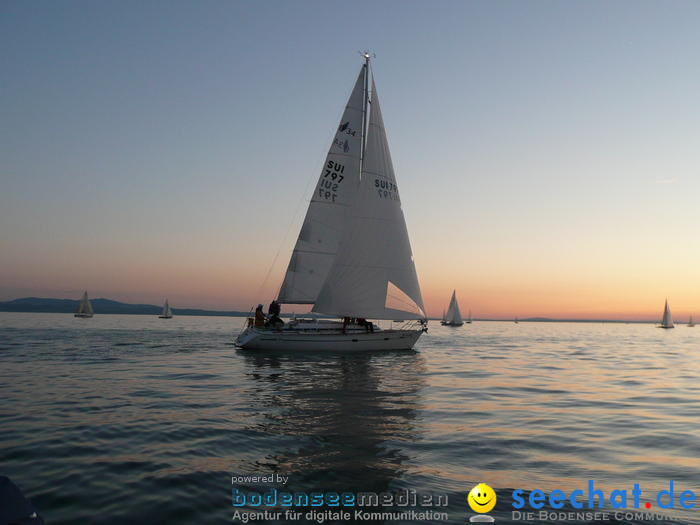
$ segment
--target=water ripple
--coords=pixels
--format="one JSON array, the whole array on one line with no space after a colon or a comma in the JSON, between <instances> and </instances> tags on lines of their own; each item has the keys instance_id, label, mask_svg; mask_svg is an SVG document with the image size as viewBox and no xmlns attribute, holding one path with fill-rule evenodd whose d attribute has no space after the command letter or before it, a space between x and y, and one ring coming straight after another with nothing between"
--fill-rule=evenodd
<instances>
[{"instance_id":1,"label":"water ripple","mask_svg":"<svg viewBox=\"0 0 700 525\"><path fill-rule=\"evenodd\" d=\"M493 512L499 522L510 522L509 503L513 489L569 490L585 488L588 478L606 492L639 483L647 494L667 488L669 479L698 494L700 474L700 381L700 330L659 331L648 325L500 323L477 322L457 330L433 325L414 352L353 355L264 355L236 350L230 343L242 320L222 318L175 318L166 322L143 316L99 316L87 321L54 314L0 314L0 463L2 471L22 487L50 523L200 523L231 522L230 476L239 473L279 473L291 476L288 491L391 491L405 489L448 493L450 524L467 521L466 492L481 480L497 488L499 504Z\"/></svg>"}]
</instances>

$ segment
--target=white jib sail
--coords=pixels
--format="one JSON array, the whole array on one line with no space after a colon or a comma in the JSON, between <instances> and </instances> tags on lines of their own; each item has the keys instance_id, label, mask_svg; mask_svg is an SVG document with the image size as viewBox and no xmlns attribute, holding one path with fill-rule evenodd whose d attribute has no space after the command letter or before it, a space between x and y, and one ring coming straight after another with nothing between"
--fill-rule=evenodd
<instances>
[{"instance_id":1,"label":"white jib sail","mask_svg":"<svg viewBox=\"0 0 700 525\"><path fill-rule=\"evenodd\" d=\"M172 313L167 299L166 299L163 307L162 316L172 316Z\"/></svg>"},{"instance_id":2,"label":"white jib sail","mask_svg":"<svg viewBox=\"0 0 700 525\"><path fill-rule=\"evenodd\" d=\"M662 321L661 325L664 327L672 327L674 326L668 302L666 299L664 310Z\"/></svg>"},{"instance_id":3,"label":"white jib sail","mask_svg":"<svg viewBox=\"0 0 700 525\"><path fill-rule=\"evenodd\" d=\"M456 291L453 291L450 303L448 309L446 319L447 324L462 324L463 320L456 297Z\"/></svg>"},{"instance_id":4,"label":"white jib sail","mask_svg":"<svg viewBox=\"0 0 700 525\"><path fill-rule=\"evenodd\" d=\"M290 260L278 297L279 303L304 304L311 304L315 302L337 253L347 210L354 200L359 178L363 117L363 105L365 84L366 66L363 66L358 77L328 153Z\"/></svg>"},{"instance_id":5,"label":"white jib sail","mask_svg":"<svg viewBox=\"0 0 700 525\"><path fill-rule=\"evenodd\" d=\"M314 312L341 316L383 319L425 319L424 307L394 173L376 88L372 81L372 97L363 166L357 190L357 197L348 214L337 254L313 308Z\"/></svg>"}]
</instances>

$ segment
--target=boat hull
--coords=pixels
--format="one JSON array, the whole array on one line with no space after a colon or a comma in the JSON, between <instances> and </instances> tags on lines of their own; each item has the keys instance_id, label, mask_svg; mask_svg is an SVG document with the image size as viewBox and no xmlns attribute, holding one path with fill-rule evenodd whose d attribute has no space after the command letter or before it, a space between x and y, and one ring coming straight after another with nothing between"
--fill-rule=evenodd
<instances>
[{"instance_id":1,"label":"boat hull","mask_svg":"<svg viewBox=\"0 0 700 525\"><path fill-rule=\"evenodd\" d=\"M464 323L453 323L441 322L441 325L446 326L452 326L454 327L463 326Z\"/></svg>"},{"instance_id":2,"label":"boat hull","mask_svg":"<svg viewBox=\"0 0 700 525\"><path fill-rule=\"evenodd\" d=\"M92 318L93 316L93 314L77 313L73 315L75 316L73 317L80 318Z\"/></svg>"},{"instance_id":3,"label":"boat hull","mask_svg":"<svg viewBox=\"0 0 700 525\"><path fill-rule=\"evenodd\" d=\"M247 350L270 351L328 352L381 351L411 350L424 330L377 330L373 332L359 332L355 331L346 333L339 331L286 330L264 329L248 327L237 338L235 342L237 347Z\"/></svg>"},{"instance_id":4,"label":"boat hull","mask_svg":"<svg viewBox=\"0 0 700 525\"><path fill-rule=\"evenodd\" d=\"M168 316L162 316L162 315L158 317L161 319L171 319L173 316L172 315Z\"/></svg>"}]
</instances>

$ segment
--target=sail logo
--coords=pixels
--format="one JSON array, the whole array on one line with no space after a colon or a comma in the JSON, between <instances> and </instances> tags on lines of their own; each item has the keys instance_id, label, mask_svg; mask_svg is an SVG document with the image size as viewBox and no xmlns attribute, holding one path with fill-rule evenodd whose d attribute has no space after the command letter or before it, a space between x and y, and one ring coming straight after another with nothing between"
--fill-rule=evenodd
<instances>
[{"instance_id":1,"label":"sail logo","mask_svg":"<svg viewBox=\"0 0 700 525\"><path fill-rule=\"evenodd\" d=\"M338 132L346 132L344 133L348 135L355 136L356 134L356 130L353 130L349 125L349 121L344 123L339 126Z\"/></svg>"},{"instance_id":2,"label":"sail logo","mask_svg":"<svg viewBox=\"0 0 700 525\"><path fill-rule=\"evenodd\" d=\"M349 149L349 144L348 140L343 140L336 137L333 142L334 145L342 149L344 153L348 153Z\"/></svg>"},{"instance_id":3,"label":"sail logo","mask_svg":"<svg viewBox=\"0 0 700 525\"><path fill-rule=\"evenodd\" d=\"M345 141L342 137L336 136L332 144L337 147L342 148L344 153L348 153L350 147L349 142L346 138ZM356 130L351 129L349 121L340 125L338 129L338 135L342 134L352 136L354 137L356 134Z\"/></svg>"}]
</instances>

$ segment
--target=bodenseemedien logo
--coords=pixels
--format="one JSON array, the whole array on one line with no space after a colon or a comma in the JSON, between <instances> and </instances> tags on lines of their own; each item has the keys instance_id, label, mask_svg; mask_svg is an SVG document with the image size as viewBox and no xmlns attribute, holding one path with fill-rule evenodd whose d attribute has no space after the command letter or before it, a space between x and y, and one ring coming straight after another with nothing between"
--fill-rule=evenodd
<instances>
[{"instance_id":1,"label":"bodenseemedien logo","mask_svg":"<svg viewBox=\"0 0 700 525\"><path fill-rule=\"evenodd\" d=\"M479 483L469 492L467 500L470 507L473 511L478 513L470 518L470 522L495 522L494 518L486 514L495 506L497 498L494 490L489 486L483 483Z\"/></svg>"}]
</instances>

